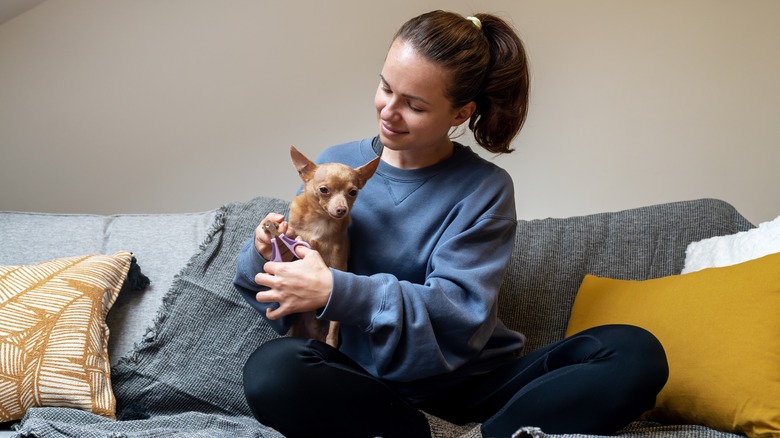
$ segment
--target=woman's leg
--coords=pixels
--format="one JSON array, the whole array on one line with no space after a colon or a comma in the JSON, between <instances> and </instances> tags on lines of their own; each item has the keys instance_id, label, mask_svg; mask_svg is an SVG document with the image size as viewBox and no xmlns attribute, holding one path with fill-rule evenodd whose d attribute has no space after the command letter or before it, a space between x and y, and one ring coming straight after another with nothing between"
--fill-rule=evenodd
<instances>
[{"instance_id":1,"label":"woman's leg","mask_svg":"<svg viewBox=\"0 0 780 438\"><path fill-rule=\"evenodd\" d=\"M510 436L519 426L536 426L549 433L573 432L595 434L612 434L655 405L655 398L668 379L668 368L663 347L651 333L637 327L621 325L610 325L591 329L566 339L522 369L508 367L490 378L507 381L492 394L505 400L514 385L515 392L497 413L483 423L483 435L487 437ZM529 371L533 374L543 372L529 383L524 375ZM486 402L490 402L490 394L485 394Z\"/></svg>"},{"instance_id":2,"label":"woman's leg","mask_svg":"<svg viewBox=\"0 0 780 438\"><path fill-rule=\"evenodd\" d=\"M548 433L612 434L654 406L656 394L662 389L668 376L666 357L661 345L653 335L640 328L624 325L610 325L593 328L533 352L486 375L475 378L451 393L420 405L422 409L455 422L483 422L482 431L484 437L509 437L520 427L535 426Z\"/></svg>"},{"instance_id":3,"label":"woman's leg","mask_svg":"<svg viewBox=\"0 0 780 438\"><path fill-rule=\"evenodd\" d=\"M251 355L244 368L244 388L248 403L254 415L262 424L275 428L289 438L302 437L369 437L380 436L384 438L403 437L430 437L428 422L424 414L404 401L382 382L371 376L344 354L322 342L296 338L279 338L264 344Z\"/></svg>"}]
</instances>

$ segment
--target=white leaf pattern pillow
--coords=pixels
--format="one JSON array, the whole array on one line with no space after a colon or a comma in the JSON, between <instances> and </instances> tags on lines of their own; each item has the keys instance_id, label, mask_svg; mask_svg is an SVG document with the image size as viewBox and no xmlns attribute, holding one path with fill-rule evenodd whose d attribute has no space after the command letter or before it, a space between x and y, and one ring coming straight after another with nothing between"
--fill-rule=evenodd
<instances>
[{"instance_id":1,"label":"white leaf pattern pillow","mask_svg":"<svg viewBox=\"0 0 780 438\"><path fill-rule=\"evenodd\" d=\"M0 266L0 423L22 418L30 407L69 407L83 410L110 418L115 418L116 404L110 381L110 368L107 347L109 332L105 319L119 292L131 266L133 255L129 252L119 252L113 255L93 255L58 259L28 266Z\"/></svg>"}]
</instances>

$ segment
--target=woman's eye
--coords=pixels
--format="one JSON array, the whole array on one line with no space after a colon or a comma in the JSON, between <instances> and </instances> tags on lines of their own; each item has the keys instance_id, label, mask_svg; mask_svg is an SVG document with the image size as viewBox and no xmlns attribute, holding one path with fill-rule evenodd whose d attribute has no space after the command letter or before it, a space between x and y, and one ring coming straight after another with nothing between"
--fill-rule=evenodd
<instances>
[{"instance_id":1,"label":"woman's eye","mask_svg":"<svg viewBox=\"0 0 780 438\"><path fill-rule=\"evenodd\" d=\"M412 111L417 112L423 112L424 110L413 105L414 104L409 103L408 106Z\"/></svg>"}]
</instances>

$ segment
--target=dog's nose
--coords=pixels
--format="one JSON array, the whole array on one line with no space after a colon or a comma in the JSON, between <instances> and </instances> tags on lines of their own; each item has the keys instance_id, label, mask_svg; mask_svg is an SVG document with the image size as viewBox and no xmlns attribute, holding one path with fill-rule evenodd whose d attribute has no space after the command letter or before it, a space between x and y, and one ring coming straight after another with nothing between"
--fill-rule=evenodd
<instances>
[{"instance_id":1,"label":"dog's nose","mask_svg":"<svg viewBox=\"0 0 780 438\"><path fill-rule=\"evenodd\" d=\"M336 210L336 214L338 217L342 217L347 213L347 209L344 207L337 207Z\"/></svg>"}]
</instances>

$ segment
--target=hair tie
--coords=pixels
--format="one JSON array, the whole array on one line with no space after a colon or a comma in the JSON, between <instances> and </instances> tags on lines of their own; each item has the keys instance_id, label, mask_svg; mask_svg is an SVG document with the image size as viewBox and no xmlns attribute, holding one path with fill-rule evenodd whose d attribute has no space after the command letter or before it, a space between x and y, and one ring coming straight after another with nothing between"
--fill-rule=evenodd
<instances>
[{"instance_id":1,"label":"hair tie","mask_svg":"<svg viewBox=\"0 0 780 438\"><path fill-rule=\"evenodd\" d=\"M482 29L482 24L480 20L477 17L471 16L467 17L466 18L466 19L471 21L474 25L475 26L480 30Z\"/></svg>"}]
</instances>

